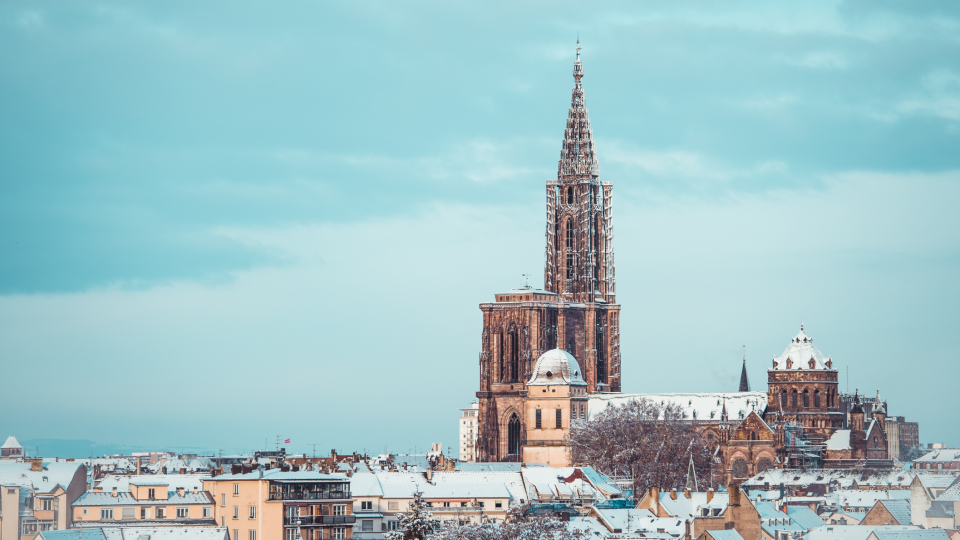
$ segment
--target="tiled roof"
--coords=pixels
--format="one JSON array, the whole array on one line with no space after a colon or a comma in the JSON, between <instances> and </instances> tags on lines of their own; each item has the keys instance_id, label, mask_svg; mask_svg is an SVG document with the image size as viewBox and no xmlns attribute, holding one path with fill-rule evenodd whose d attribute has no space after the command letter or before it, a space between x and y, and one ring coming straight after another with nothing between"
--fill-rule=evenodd
<instances>
[{"instance_id":1,"label":"tiled roof","mask_svg":"<svg viewBox=\"0 0 960 540\"><path fill-rule=\"evenodd\" d=\"M882 500L878 501L878 504L882 504L900 525L908 525L911 521L911 512L910 499L901 499L897 500Z\"/></svg>"}]
</instances>

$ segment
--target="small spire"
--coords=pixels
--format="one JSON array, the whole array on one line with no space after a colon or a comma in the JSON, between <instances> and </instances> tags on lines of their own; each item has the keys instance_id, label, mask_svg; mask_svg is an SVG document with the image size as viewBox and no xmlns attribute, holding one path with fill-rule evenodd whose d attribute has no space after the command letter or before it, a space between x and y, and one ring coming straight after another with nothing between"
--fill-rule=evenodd
<instances>
[{"instance_id":1,"label":"small spire","mask_svg":"<svg viewBox=\"0 0 960 540\"><path fill-rule=\"evenodd\" d=\"M696 475L696 471L691 451L689 462L686 485L686 489L690 490L692 492L698 492L698 485Z\"/></svg>"},{"instance_id":2,"label":"small spire","mask_svg":"<svg viewBox=\"0 0 960 540\"><path fill-rule=\"evenodd\" d=\"M743 347L744 352L743 355L743 362L741 375L739 388L739 392L749 392L750 388L745 363L745 344Z\"/></svg>"}]
</instances>

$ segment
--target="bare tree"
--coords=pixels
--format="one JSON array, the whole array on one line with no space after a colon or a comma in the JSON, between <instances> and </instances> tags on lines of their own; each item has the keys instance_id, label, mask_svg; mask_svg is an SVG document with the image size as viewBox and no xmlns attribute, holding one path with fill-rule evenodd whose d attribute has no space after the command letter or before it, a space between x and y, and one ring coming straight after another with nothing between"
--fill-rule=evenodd
<instances>
[{"instance_id":1,"label":"bare tree","mask_svg":"<svg viewBox=\"0 0 960 540\"><path fill-rule=\"evenodd\" d=\"M571 425L569 439L574 463L592 466L604 474L633 478L635 496L639 497L648 487L681 488L686 484L689 460L692 456L697 475L701 479L709 477L711 461L710 451L694 420L684 417L683 409L675 404L657 404L644 397L619 406L611 405L589 420L576 422Z\"/></svg>"}]
</instances>

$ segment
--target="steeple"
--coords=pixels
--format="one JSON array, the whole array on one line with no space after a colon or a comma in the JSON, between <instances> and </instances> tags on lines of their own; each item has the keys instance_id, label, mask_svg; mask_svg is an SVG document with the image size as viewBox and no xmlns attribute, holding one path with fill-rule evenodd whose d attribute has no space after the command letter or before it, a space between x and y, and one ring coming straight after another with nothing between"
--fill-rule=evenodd
<instances>
[{"instance_id":1,"label":"steeple","mask_svg":"<svg viewBox=\"0 0 960 540\"><path fill-rule=\"evenodd\" d=\"M580 58L580 47L578 39L576 51L577 55L574 65L573 74L575 81L565 132L560 162L558 168L558 176L564 180L574 180L578 177L583 176L595 179L599 177L599 169L594 146L592 131L588 114L585 104L585 99L582 81L584 75L583 68Z\"/></svg>"},{"instance_id":2,"label":"steeple","mask_svg":"<svg viewBox=\"0 0 960 540\"><path fill-rule=\"evenodd\" d=\"M698 484L696 475L696 471L691 452L688 469L686 484L686 489L692 492L698 492Z\"/></svg>"},{"instance_id":3,"label":"steeple","mask_svg":"<svg viewBox=\"0 0 960 540\"><path fill-rule=\"evenodd\" d=\"M750 388L745 363L745 345L744 348L744 353L742 369L739 388L739 392L749 392Z\"/></svg>"}]
</instances>

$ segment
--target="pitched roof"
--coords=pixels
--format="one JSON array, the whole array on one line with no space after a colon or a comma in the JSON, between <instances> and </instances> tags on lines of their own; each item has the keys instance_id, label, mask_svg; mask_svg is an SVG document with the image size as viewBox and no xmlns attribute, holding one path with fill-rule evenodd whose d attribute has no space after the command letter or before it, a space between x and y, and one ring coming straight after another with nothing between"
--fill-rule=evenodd
<instances>
[{"instance_id":1,"label":"pitched roof","mask_svg":"<svg viewBox=\"0 0 960 540\"><path fill-rule=\"evenodd\" d=\"M883 506L893 517L899 525L908 525L911 521L911 508L909 499L896 499L892 500L878 500L877 504Z\"/></svg>"},{"instance_id":2,"label":"pitched roof","mask_svg":"<svg viewBox=\"0 0 960 540\"><path fill-rule=\"evenodd\" d=\"M909 530L878 530L873 533L880 540L949 540L949 536L944 529L911 529Z\"/></svg>"},{"instance_id":3,"label":"pitched roof","mask_svg":"<svg viewBox=\"0 0 960 540\"><path fill-rule=\"evenodd\" d=\"M229 540L227 527L195 526L133 526L131 527L98 527L49 531L44 531L40 533L44 540Z\"/></svg>"},{"instance_id":4,"label":"pitched roof","mask_svg":"<svg viewBox=\"0 0 960 540\"><path fill-rule=\"evenodd\" d=\"M707 421L721 421L722 409L726 406L728 416L731 420L744 419L753 411L762 414L767 408L767 394L763 392L705 392L698 393L625 394L621 393L601 394L590 394L588 404L588 417L592 419L610 405L621 405L627 402L645 398L657 404L674 404L681 408L686 418Z\"/></svg>"},{"instance_id":5,"label":"pitched roof","mask_svg":"<svg viewBox=\"0 0 960 540\"><path fill-rule=\"evenodd\" d=\"M0 448L5 449L22 449L22 447L14 436L10 435L5 442Z\"/></svg>"},{"instance_id":6,"label":"pitched roof","mask_svg":"<svg viewBox=\"0 0 960 540\"><path fill-rule=\"evenodd\" d=\"M919 527L913 526L895 525L875 526L853 525L824 525L810 530L804 536L804 540L867 540L871 533L878 531L896 531L919 530Z\"/></svg>"},{"instance_id":7,"label":"pitched roof","mask_svg":"<svg viewBox=\"0 0 960 540\"><path fill-rule=\"evenodd\" d=\"M113 496L112 492L86 492L73 503L73 506L96 506L113 505L117 506L132 505L139 505L144 504L144 500L137 500L130 492L118 492L116 496ZM167 500L160 500L170 505L207 504L212 504L215 502L207 491L201 491L198 493L186 492L182 497L175 492L169 492ZM156 501L150 501L151 505Z\"/></svg>"},{"instance_id":8,"label":"pitched roof","mask_svg":"<svg viewBox=\"0 0 960 540\"><path fill-rule=\"evenodd\" d=\"M739 388L739 392L749 392L750 390L749 382L745 364L745 358L744 358L741 375Z\"/></svg>"},{"instance_id":9,"label":"pitched roof","mask_svg":"<svg viewBox=\"0 0 960 540\"><path fill-rule=\"evenodd\" d=\"M788 516L805 529L809 529L824 525L826 524L820 517L807 506L786 506Z\"/></svg>"},{"instance_id":10,"label":"pitched roof","mask_svg":"<svg viewBox=\"0 0 960 540\"><path fill-rule=\"evenodd\" d=\"M31 471L31 463L12 460L1 460L0 465L0 484L30 486L36 491L43 493L50 493L59 486L65 490L69 487L82 463L76 462L44 462L41 471Z\"/></svg>"},{"instance_id":11,"label":"pitched roof","mask_svg":"<svg viewBox=\"0 0 960 540\"><path fill-rule=\"evenodd\" d=\"M742 536L734 529L729 529L727 530L719 530L707 531L707 534L714 538L716 540L743 540Z\"/></svg>"},{"instance_id":12,"label":"pitched roof","mask_svg":"<svg viewBox=\"0 0 960 540\"><path fill-rule=\"evenodd\" d=\"M851 430L847 429L845 430L836 430L826 442L826 450L851 450L850 441Z\"/></svg>"},{"instance_id":13,"label":"pitched roof","mask_svg":"<svg viewBox=\"0 0 960 540\"><path fill-rule=\"evenodd\" d=\"M813 339L806 335L801 324L801 329L784 351L779 357L774 357L772 371L789 370L827 370L832 369L832 361L829 357L825 357L813 344Z\"/></svg>"}]
</instances>

